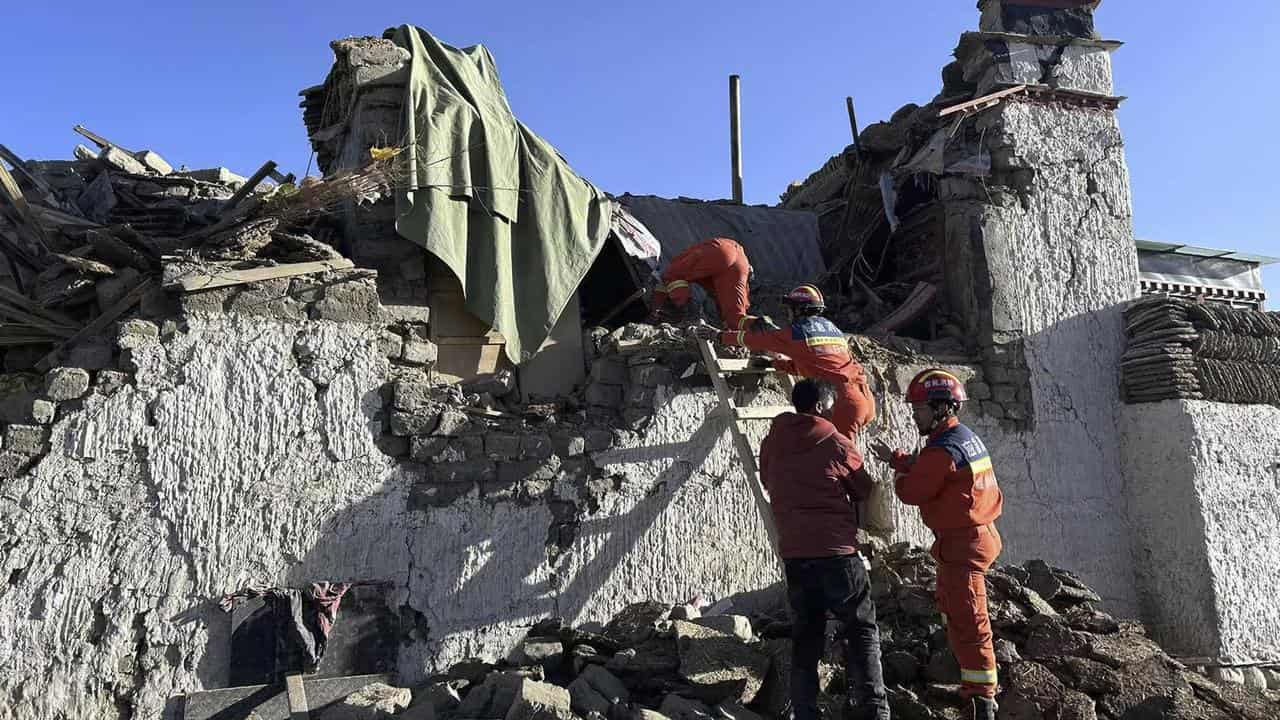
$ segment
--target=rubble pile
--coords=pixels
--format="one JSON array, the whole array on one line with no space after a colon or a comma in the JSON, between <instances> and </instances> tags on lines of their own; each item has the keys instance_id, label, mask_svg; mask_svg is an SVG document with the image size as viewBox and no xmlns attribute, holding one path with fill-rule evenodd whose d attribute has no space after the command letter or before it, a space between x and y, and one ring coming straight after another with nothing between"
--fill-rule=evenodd
<instances>
[{"instance_id":1,"label":"rubble pile","mask_svg":"<svg viewBox=\"0 0 1280 720\"><path fill-rule=\"evenodd\" d=\"M1121 369L1126 401L1131 403L1152 402L1169 399L1202 399L1224 402L1280 405L1280 313L1238 309L1174 298L1153 296L1135 302L1125 313L1128 347L1122 359Z\"/></svg>"},{"instance_id":2,"label":"rubble pile","mask_svg":"<svg viewBox=\"0 0 1280 720\"><path fill-rule=\"evenodd\" d=\"M700 602L675 606L651 601L631 604L605 625L570 627L557 618L538 622L507 658L493 663L476 659L457 664L414 691L408 707L394 717L478 720L485 718L606 718L610 720L746 720L787 716L789 692L790 625L785 609L758 615L710 614ZM1280 714L1280 694L1233 684L1218 684L1167 656L1138 624L1119 621L1097 609L1099 597L1070 572L1032 560L1020 566L1005 566L988 573L988 595L1002 685L1000 718L1027 720L1185 718L1233 720L1271 720ZM932 594L936 566L927 551L904 544L879 549L873 560L871 577L881 631L884 671L894 717L906 720L941 720L967 717L958 696L959 669L948 650ZM843 703L843 651L832 639L820 670L823 706L836 718Z\"/></svg>"},{"instance_id":3,"label":"rubble pile","mask_svg":"<svg viewBox=\"0 0 1280 720\"><path fill-rule=\"evenodd\" d=\"M140 303L162 302L161 286L188 291L266 279L241 272L284 264L331 261L330 270L351 267L336 246L341 236L331 211L348 202L372 202L389 194L395 173L395 151L378 151L366 166L322 180L281 175L270 161L249 179L220 168L209 170L175 170L154 151L131 152L78 126L77 131L99 144L98 152L79 145L71 161L25 161L1 145L0 154L12 169L0 164L0 245L6 262L0 263L0 275L6 276L0 294L0 346L54 345L75 337L95 319L102 318L102 328Z\"/></svg>"}]
</instances>

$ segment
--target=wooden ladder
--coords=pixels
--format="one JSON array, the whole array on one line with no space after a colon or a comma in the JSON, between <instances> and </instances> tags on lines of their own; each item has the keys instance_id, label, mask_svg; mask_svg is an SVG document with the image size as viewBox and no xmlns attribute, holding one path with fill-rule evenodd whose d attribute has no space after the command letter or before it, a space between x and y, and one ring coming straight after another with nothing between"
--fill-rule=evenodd
<instances>
[{"instance_id":1,"label":"wooden ladder","mask_svg":"<svg viewBox=\"0 0 1280 720\"><path fill-rule=\"evenodd\" d=\"M730 432L760 516L774 550L778 547L777 532L768 497L761 482L757 454L744 430L744 422L770 420L782 413L792 410L791 406L738 407L726 378L732 375L751 374L768 374L775 371L768 368L750 368L748 360L726 359L718 358L710 341L700 339L698 346L719 401L721 411L729 420ZM788 389L794 384L790 375L784 375L784 386Z\"/></svg>"}]
</instances>

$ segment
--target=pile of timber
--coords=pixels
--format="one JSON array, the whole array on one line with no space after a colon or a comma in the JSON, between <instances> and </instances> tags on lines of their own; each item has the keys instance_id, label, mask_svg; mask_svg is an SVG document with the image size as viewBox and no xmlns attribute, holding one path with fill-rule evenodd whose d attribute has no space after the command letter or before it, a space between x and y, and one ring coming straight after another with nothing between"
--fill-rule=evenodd
<instances>
[{"instance_id":1,"label":"pile of timber","mask_svg":"<svg viewBox=\"0 0 1280 720\"><path fill-rule=\"evenodd\" d=\"M153 150L131 151L78 125L74 130L98 147L76 146L74 160L30 161L0 144L0 348L24 345L60 345L122 316L160 286L182 292L261 279L352 267L335 247L340 232L332 211L346 203L374 202L391 194L395 163L395 150L378 150L366 166L323 179L309 177L296 184L294 175L282 175L270 161L247 179L222 168L207 170L175 169Z\"/></svg>"},{"instance_id":2,"label":"pile of timber","mask_svg":"<svg viewBox=\"0 0 1280 720\"><path fill-rule=\"evenodd\" d=\"M1122 379L1126 401L1131 403L1152 402L1169 399L1201 399L1234 403L1280 405L1280 313L1255 311L1176 298L1152 296L1135 302L1125 313L1128 346L1121 363Z\"/></svg>"}]
</instances>

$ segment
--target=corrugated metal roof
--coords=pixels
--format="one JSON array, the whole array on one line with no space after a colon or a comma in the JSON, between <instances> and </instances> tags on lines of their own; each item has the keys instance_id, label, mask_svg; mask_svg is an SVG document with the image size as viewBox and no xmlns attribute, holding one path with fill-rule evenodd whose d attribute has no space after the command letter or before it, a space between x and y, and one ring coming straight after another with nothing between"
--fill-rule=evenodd
<instances>
[{"instance_id":1,"label":"corrugated metal roof","mask_svg":"<svg viewBox=\"0 0 1280 720\"><path fill-rule=\"evenodd\" d=\"M661 244L660 266L665 267L675 255L697 243L715 237L728 237L742 244L755 270L757 282L784 285L813 280L826 270L819 246L818 218L814 213L773 208L666 199L653 196L638 196L627 194L616 198Z\"/></svg>"},{"instance_id":2,"label":"corrugated metal roof","mask_svg":"<svg viewBox=\"0 0 1280 720\"><path fill-rule=\"evenodd\" d=\"M1138 239L1134 242L1139 250L1156 253L1165 253L1202 258L1224 259L1260 265L1267 265L1280 262L1280 258L1238 252L1227 250L1205 248L1187 245L1166 243Z\"/></svg>"}]
</instances>

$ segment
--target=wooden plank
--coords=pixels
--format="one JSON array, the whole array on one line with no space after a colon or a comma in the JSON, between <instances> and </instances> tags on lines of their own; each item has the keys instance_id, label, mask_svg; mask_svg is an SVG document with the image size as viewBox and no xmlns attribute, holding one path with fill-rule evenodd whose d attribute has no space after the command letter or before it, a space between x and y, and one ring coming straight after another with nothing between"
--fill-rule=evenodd
<instances>
[{"instance_id":1,"label":"wooden plank","mask_svg":"<svg viewBox=\"0 0 1280 720\"><path fill-rule=\"evenodd\" d=\"M114 147L132 156L135 154L121 146L120 146L78 124L73 127L73 131L81 135L89 140L103 149L110 147Z\"/></svg>"},{"instance_id":2,"label":"wooden plank","mask_svg":"<svg viewBox=\"0 0 1280 720\"><path fill-rule=\"evenodd\" d=\"M939 112L938 117L944 117L956 113L983 109L990 106L999 100L1011 95L1027 90L1027 85L1018 85L963 103L946 108Z\"/></svg>"},{"instance_id":3,"label":"wooden plank","mask_svg":"<svg viewBox=\"0 0 1280 720\"><path fill-rule=\"evenodd\" d=\"M771 546L777 551L778 545L777 531L768 498L760 481L758 465L755 451L733 415L737 408L731 392L720 369L719 361L710 342L706 340L699 340L698 346L722 409L729 415L730 432L740 457L747 480Z\"/></svg>"},{"instance_id":4,"label":"wooden plank","mask_svg":"<svg viewBox=\"0 0 1280 720\"><path fill-rule=\"evenodd\" d=\"M734 416L739 420L771 420L783 413L792 411L792 406L756 406L754 407L739 407L734 409Z\"/></svg>"},{"instance_id":5,"label":"wooden plank","mask_svg":"<svg viewBox=\"0 0 1280 720\"><path fill-rule=\"evenodd\" d=\"M42 372L46 371L53 367L65 351L85 338L94 336L100 333L141 300L144 294L152 288L152 279L145 278L129 292L92 322L47 355L36 364L36 369Z\"/></svg>"},{"instance_id":6,"label":"wooden plank","mask_svg":"<svg viewBox=\"0 0 1280 720\"><path fill-rule=\"evenodd\" d=\"M305 687L303 683L303 676L299 674L288 674L286 678L287 697L290 711L290 720L309 720L310 716Z\"/></svg>"},{"instance_id":7,"label":"wooden plank","mask_svg":"<svg viewBox=\"0 0 1280 720\"><path fill-rule=\"evenodd\" d=\"M13 170L24 176L42 195L47 196L54 195L53 189L42 179L30 172L23 160L4 145L0 143L0 158L9 163L13 168Z\"/></svg>"},{"instance_id":8,"label":"wooden plank","mask_svg":"<svg viewBox=\"0 0 1280 720\"><path fill-rule=\"evenodd\" d=\"M269 267L240 270L229 270L212 273L196 273L180 276L163 287L169 288L179 288L184 292L192 292L200 290L244 284L254 282L334 270L352 269L354 265L348 258L331 260L286 264Z\"/></svg>"}]
</instances>

